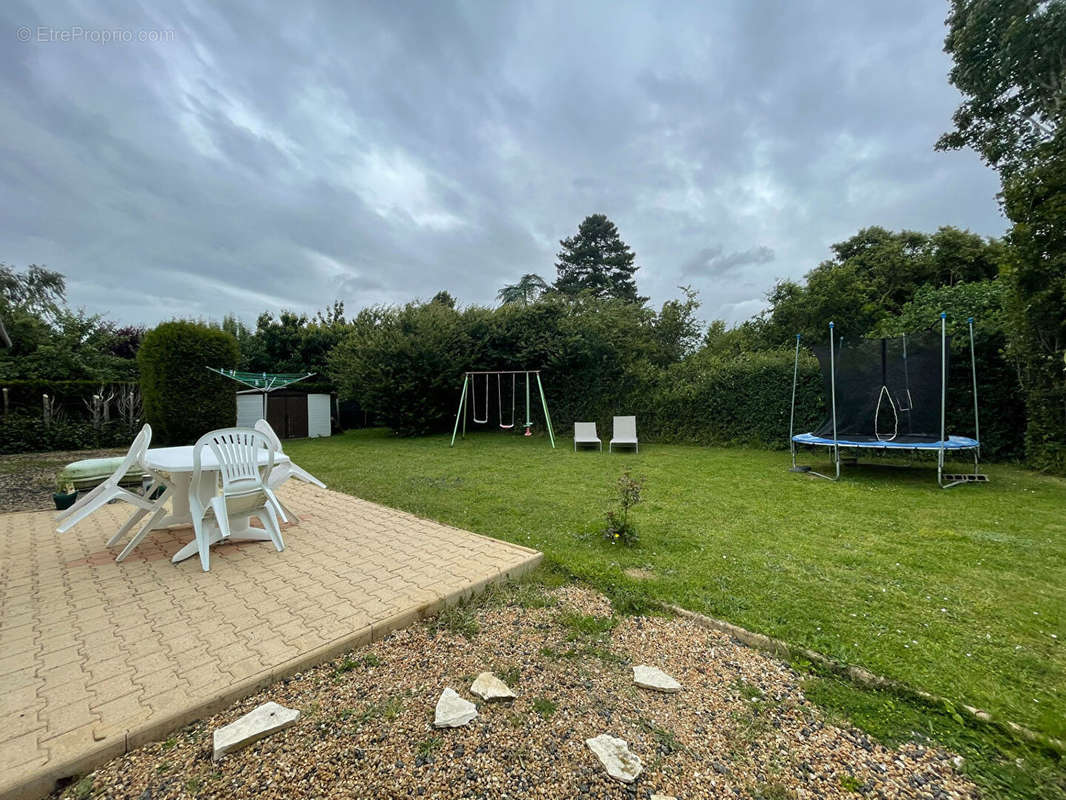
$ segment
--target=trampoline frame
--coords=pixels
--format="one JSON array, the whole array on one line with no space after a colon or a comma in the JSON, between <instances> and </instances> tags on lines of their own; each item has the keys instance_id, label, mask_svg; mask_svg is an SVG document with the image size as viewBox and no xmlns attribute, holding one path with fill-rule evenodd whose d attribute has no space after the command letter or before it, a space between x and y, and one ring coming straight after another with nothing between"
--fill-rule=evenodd
<instances>
[{"instance_id":1,"label":"trampoline frame","mask_svg":"<svg viewBox=\"0 0 1066 800\"><path fill-rule=\"evenodd\" d=\"M833 438L829 439L811 434L794 434L795 402L798 374L798 362L801 338L800 334L796 335L795 358L789 436L792 466L790 471L808 473L834 482L839 480L841 472L841 449L856 450L856 455L863 450L873 450L883 453L894 450L913 452L934 450L937 454L937 484L944 489L967 483L988 482L988 477L979 471L980 444L975 352L973 335L974 317L968 318L968 322L974 402L974 439L946 435L947 363L946 340L946 312L940 315L941 339L941 423L940 440L936 442L855 441L839 439L837 433L834 322L829 322L830 386L830 400ZM808 466L801 466L796 463L796 444L829 447L835 471L834 475L820 473ZM946 451L971 451L974 459L973 473L944 473Z\"/></svg>"}]
</instances>

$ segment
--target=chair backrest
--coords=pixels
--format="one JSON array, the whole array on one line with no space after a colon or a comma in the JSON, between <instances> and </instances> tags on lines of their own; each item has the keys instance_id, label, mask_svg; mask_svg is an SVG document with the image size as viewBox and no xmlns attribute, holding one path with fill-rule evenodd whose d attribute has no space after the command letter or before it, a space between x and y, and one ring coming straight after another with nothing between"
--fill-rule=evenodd
<instances>
[{"instance_id":1,"label":"chair backrest","mask_svg":"<svg viewBox=\"0 0 1066 800\"><path fill-rule=\"evenodd\" d=\"M637 437L635 416L615 416L613 419L613 438L618 439L636 439Z\"/></svg>"},{"instance_id":2,"label":"chair backrest","mask_svg":"<svg viewBox=\"0 0 1066 800\"><path fill-rule=\"evenodd\" d=\"M205 447L210 449L218 463L218 472L222 481L223 494L248 491L264 487L263 474L269 475L273 468L275 451L266 435L252 428L229 428L210 432L199 439L194 447L192 484L199 486L202 464L202 452ZM268 457L265 463L260 459L265 450Z\"/></svg>"},{"instance_id":3,"label":"chair backrest","mask_svg":"<svg viewBox=\"0 0 1066 800\"><path fill-rule=\"evenodd\" d=\"M283 452L282 444L280 439L272 427L267 420L261 418L254 424L254 429L264 434L270 442L276 452Z\"/></svg>"},{"instance_id":4,"label":"chair backrest","mask_svg":"<svg viewBox=\"0 0 1066 800\"><path fill-rule=\"evenodd\" d=\"M596 422L574 422L574 438L577 440L582 440L597 439Z\"/></svg>"},{"instance_id":5,"label":"chair backrest","mask_svg":"<svg viewBox=\"0 0 1066 800\"><path fill-rule=\"evenodd\" d=\"M282 462L266 475L266 483L272 489L276 488L285 482L290 476L290 466L288 462ZM261 418L255 424L255 429L267 437L276 453L283 453L281 440L267 420Z\"/></svg>"},{"instance_id":6,"label":"chair backrest","mask_svg":"<svg viewBox=\"0 0 1066 800\"><path fill-rule=\"evenodd\" d=\"M145 467L146 452L151 441L152 431L150 425L145 424L135 438L122 462L118 467L103 483L109 486L117 486L126 473L134 466Z\"/></svg>"}]
</instances>

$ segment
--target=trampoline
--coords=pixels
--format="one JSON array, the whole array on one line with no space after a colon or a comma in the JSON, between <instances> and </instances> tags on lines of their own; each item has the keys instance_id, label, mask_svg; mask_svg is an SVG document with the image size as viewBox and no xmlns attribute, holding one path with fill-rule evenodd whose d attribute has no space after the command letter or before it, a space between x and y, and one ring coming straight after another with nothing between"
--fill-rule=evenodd
<instances>
[{"instance_id":1,"label":"trampoline","mask_svg":"<svg viewBox=\"0 0 1066 800\"><path fill-rule=\"evenodd\" d=\"M882 454L894 451L925 451L937 453L937 482L943 489L964 483L987 482L987 477L979 472L980 438L972 318L968 319L974 404L974 438L946 434L947 377L950 352L946 326L946 314L941 314L939 335L933 331L888 338L861 339L854 343L834 336L834 323L829 324L829 346L813 348L821 369L830 416L813 432L794 434L795 404L800 338L796 336L796 352L789 437L793 471L808 473L834 481L840 478L842 449ZM829 447L836 474L828 476L796 463L796 446ZM973 473L949 474L944 471L946 453L971 452L974 462Z\"/></svg>"},{"instance_id":2,"label":"trampoline","mask_svg":"<svg viewBox=\"0 0 1066 800\"><path fill-rule=\"evenodd\" d=\"M934 451L939 449L958 451L976 449L980 446L978 441L969 437L955 436L949 436L948 440L943 442L939 441L919 442L843 439L834 440L830 438L819 437L811 433L793 435L792 441L799 445L832 446L879 450L927 450Z\"/></svg>"}]
</instances>

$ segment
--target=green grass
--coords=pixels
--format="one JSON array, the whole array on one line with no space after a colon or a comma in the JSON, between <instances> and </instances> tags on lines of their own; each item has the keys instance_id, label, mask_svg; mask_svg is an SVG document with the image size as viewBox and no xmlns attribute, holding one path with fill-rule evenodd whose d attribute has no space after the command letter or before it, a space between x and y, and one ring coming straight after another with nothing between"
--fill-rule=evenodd
<instances>
[{"instance_id":1,"label":"green grass","mask_svg":"<svg viewBox=\"0 0 1066 800\"><path fill-rule=\"evenodd\" d=\"M572 642L587 638L601 641L616 625L618 621L616 617L600 617L582 614L574 611L567 610L559 613L555 619L556 623L561 625L567 631L566 640Z\"/></svg>"},{"instance_id":2,"label":"green grass","mask_svg":"<svg viewBox=\"0 0 1066 800\"><path fill-rule=\"evenodd\" d=\"M332 488L473 531L540 549L552 567L580 578L608 594L620 612L642 610L650 599L672 602L820 652L916 687L982 708L1051 736L1066 739L1066 591L1066 481L1005 465L988 465L991 483L939 490L929 461L908 469L882 464L846 468L839 484L788 472L788 453L675 445L645 445L640 454L573 453L565 439L553 451L544 438L477 434L449 449L447 436L401 439L378 429L329 438L288 442L285 451ZM625 470L647 478L643 503L632 512L642 540L635 549L608 544L600 537L619 475ZM623 570L636 567L655 573L647 581L628 578ZM819 453L804 461L826 467Z\"/></svg>"},{"instance_id":3,"label":"green grass","mask_svg":"<svg viewBox=\"0 0 1066 800\"><path fill-rule=\"evenodd\" d=\"M545 698L537 697L532 699L532 705L533 711L545 719L549 719L557 710L557 705L555 702Z\"/></svg>"},{"instance_id":4,"label":"green grass","mask_svg":"<svg viewBox=\"0 0 1066 800\"><path fill-rule=\"evenodd\" d=\"M964 758L963 771L992 798L1038 798L1042 800L1066 797L1066 777L1060 759L987 726L978 728L966 723L948 710L923 707L887 692L865 690L836 678L814 676L805 681L804 692L807 698L829 712L830 717L849 721L890 747L911 740L936 741Z\"/></svg>"}]
</instances>

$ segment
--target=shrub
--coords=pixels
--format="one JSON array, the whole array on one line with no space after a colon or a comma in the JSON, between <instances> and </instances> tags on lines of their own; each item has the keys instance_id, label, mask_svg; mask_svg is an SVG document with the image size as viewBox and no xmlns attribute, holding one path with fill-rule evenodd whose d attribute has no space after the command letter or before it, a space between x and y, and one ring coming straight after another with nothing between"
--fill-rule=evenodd
<instances>
[{"instance_id":1,"label":"shrub","mask_svg":"<svg viewBox=\"0 0 1066 800\"><path fill-rule=\"evenodd\" d=\"M629 517L630 510L642 501L642 493L645 481L644 477L635 478L626 470L617 482L618 500L618 510L609 510L606 514L607 525L604 534L605 539L612 544L619 543L626 546L635 546L639 539L636 528Z\"/></svg>"},{"instance_id":2,"label":"shrub","mask_svg":"<svg viewBox=\"0 0 1066 800\"><path fill-rule=\"evenodd\" d=\"M231 369L236 367L239 355L237 341L230 333L198 323L186 321L173 321L161 324L145 335L138 354L145 419L153 427L153 443L172 445L191 444L203 434L213 429L234 426L236 418L235 385L231 380L210 371L206 367Z\"/></svg>"}]
</instances>

